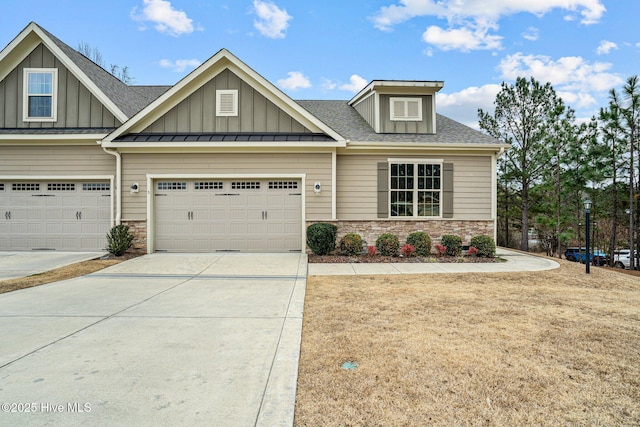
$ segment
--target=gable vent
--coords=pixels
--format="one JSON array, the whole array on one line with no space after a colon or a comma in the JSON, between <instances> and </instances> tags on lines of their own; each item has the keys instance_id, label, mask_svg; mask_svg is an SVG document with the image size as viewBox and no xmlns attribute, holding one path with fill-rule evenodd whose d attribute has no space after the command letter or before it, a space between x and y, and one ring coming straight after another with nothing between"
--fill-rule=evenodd
<instances>
[{"instance_id":1,"label":"gable vent","mask_svg":"<svg viewBox=\"0 0 640 427\"><path fill-rule=\"evenodd\" d=\"M216 116L238 116L238 90L216 90Z\"/></svg>"}]
</instances>

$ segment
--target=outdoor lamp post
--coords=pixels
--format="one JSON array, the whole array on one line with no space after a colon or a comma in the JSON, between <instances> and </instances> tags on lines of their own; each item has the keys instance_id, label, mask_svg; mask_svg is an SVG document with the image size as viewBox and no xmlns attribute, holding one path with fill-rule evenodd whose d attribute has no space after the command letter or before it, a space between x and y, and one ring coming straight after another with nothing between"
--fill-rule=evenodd
<instances>
[{"instance_id":1,"label":"outdoor lamp post","mask_svg":"<svg viewBox=\"0 0 640 427\"><path fill-rule=\"evenodd\" d=\"M590 199L586 199L584 202L585 211L586 219L586 260L585 262L586 266L586 274L590 274L590 216L590 209L592 203Z\"/></svg>"}]
</instances>

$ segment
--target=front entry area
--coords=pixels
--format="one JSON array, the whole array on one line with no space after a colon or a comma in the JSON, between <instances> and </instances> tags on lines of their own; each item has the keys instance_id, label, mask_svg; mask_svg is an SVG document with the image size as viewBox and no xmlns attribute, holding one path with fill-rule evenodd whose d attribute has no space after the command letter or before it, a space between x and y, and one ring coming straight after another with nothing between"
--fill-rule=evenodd
<instances>
[{"instance_id":1,"label":"front entry area","mask_svg":"<svg viewBox=\"0 0 640 427\"><path fill-rule=\"evenodd\" d=\"M109 181L95 180L76 181L62 180L51 181L33 180L22 180L18 181L0 181L0 250L20 251L25 250L103 251L106 246L106 235L111 225L111 186Z\"/></svg>"},{"instance_id":2,"label":"front entry area","mask_svg":"<svg viewBox=\"0 0 640 427\"><path fill-rule=\"evenodd\" d=\"M293 252L302 250L302 184L300 179L158 179L153 182L155 219L155 250L173 252L205 252L228 251L251 252Z\"/></svg>"}]
</instances>

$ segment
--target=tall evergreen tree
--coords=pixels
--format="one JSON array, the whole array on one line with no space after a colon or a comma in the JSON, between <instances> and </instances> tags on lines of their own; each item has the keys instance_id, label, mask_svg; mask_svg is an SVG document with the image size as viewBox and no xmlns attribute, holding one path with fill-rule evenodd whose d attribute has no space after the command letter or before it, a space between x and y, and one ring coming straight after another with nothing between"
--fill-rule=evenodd
<instances>
[{"instance_id":1,"label":"tall evergreen tree","mask_svg":"<svg viewBox=\"0 0 640 427\"><path fill-rule=\"evenodd\" d=\"M530 225L529 218L531 206L535 201L531 192L532 188L541 182L541 178L548 167L552 153L548 145L554 129L566 116L566 108L562 101L556 94L550 83L542 84L533 78L528 80L519 76L513 86L503 82L494 102L495 112L491 114L480 109L478 111L480 128L495 138L513 145L502 158L499 167L503 178L511 183L519 194L517 201L521 210L521 250L529 251L528 236Z\"/></svg>"}]
</instances>

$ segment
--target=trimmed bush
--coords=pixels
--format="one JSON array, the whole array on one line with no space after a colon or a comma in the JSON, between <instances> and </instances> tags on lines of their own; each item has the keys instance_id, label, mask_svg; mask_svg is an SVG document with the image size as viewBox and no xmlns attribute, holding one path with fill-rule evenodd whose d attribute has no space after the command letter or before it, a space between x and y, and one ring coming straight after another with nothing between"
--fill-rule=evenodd
<instances>
[{"instance_id":1,"label":"trimmed bush","mask_svg":"<svg viewBox=\"0 0 640 427\"><path fill-rule=\"evenodd\" d=\"M436 250L437 251L439 256L444 256L446 252L447 248L443 245L439 243L438 243L434 245Z\"/></svg>"},{"instance_id":2,"label":"trimmed bush","mask_svg":"<svg viewBox=\"0 0 640 427\"><path fill-rule=\"evenodd\" d=\"M430 256L432 243L430 237L427 233L420 231L412 233L407 236L407 243L413 246L415 250L416 255L421 256Z\"/></svg>"},{"instance_id":3,"label":"trimmed bush","mask_svg":"<svg viewBox=\"0 0 640 427\"><path fill-rule=\"evenodd\" d=\"M379 254L383 256L397 256L400 246L400 244L397 236L389 233L385 233L378 237L376 241L376 247Z\"/></svg>"},{"instance_id":4,"label":"trimmed bush","mask_svg":"<svg viewBox=\"0 0 640 427\"><path fill-rule=\"evenodd\" d=\"M446 247L446 255L451 256L460 256L462 248L462 242L460 236L450 235L443 235L441 239L442 245Z\"/></svg>"},{"instance_id":5,"label":"trimmed bush","mask_svg":"<svg viewBox=\"0 0 640 427\"><path fill-rule=\"evenodd\" d=\"M470 246L475 247L478 251L477 256L490 258L495 257L496 250L496 246L494 241L492 237L487 235L479 235L472 238L470 242Z\"/></svg>"},{"instance_id":6,"label":"trimmed bush","mask_svg":"<svg viewBox=\"0 0 640 427\"><path fill-rule=\"evenodd\" d=\"M335 249L336 245L337 226L327 223L313 223L307 229L307 244L314 254L319 255L326 255Z\"/></svg>"},{"instance_id":7,"label":"trimmed bush","mask_svg":"<svg viewBox=\"0 0 640 427\"><path fill-rule=\"evenodd\" d=\"M129 226L120 224L111 228L106 237L107 239L107 246L106 250L110 253L116 256L122 256L132 245L134 237L129 231Z\"/></svg>"},{"instance_id":8,"label":"trimmed bush","mask_svg":"<svg viewBox=\"0 0 640 427\"><path fill-rule=\"evenodd\" d=\"M407 243L408 244L403 245L401 249L401 254L405 257L411 257L416 252L416 248L412 245Z\"/></svg>"},{"instance_id":9,"label":"trimmed bush","mask_svg":"<svg viewBox=\"0 0 640 427\"><path fill-rule=\"evenodd\" d=\"M340 242L340 251L344 254L354 256L356 256L362 253L362 249L363 243L362 239L360 235L355 233L349 233L342 238Z\"/></svg>"},{"instance_id":10,"label":"trimmed bush","mask_svg":"<svg viewBox=\"0 0 640 427\"><path fill-rule=\"evenodd\" d=\"M377 250L375 246L371 245L370 244L367 248L367 255L371 257L376 256L377 254Z\"/></svg>"}]
</instances>

